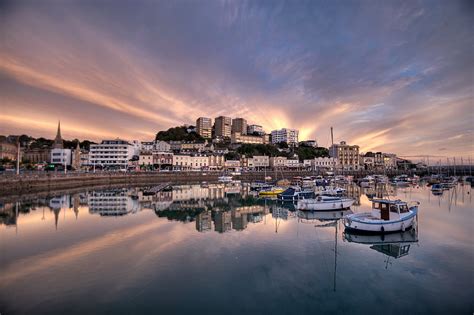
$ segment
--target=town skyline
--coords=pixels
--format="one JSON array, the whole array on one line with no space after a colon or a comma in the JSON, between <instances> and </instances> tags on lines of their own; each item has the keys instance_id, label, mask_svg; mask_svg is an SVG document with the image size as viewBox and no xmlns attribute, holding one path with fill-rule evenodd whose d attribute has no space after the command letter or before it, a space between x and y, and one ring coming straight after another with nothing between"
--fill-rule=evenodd
<instances>
[{"instance_id":1,"label":"town skyline","mask_svg":"<svg viewBox=\"0 0 474 315\"><path fill-rule=\"evenodd\" d=\"M263 3L230 2L226 3L209 2L204 10L198 3L184 2L167 3L153 2L136 8L126 1L114 6L105 2L92 6L79 3L27 2L6 3L1 10L5 41L0 45L0 91L4 99L0 119L0 134L25 134L53 139L57 124L61 119L64 138L95 140L120 138L152 141L158 131L185 124L194 125L197 117L244 117L251 123L262 125L266 132L284 127L300 130L300 140L316 139L322 147L330 147L330 126L334 127L334 142L344 141L359 145L362 152L373 151L393 152L399 155L423 155L468 157L473 155L472 136L473 115L472 74L472 37L469 31L471 7L462 1L373 5L357 4L290 3L268 6ZM334 9L339 13L337 19L327 18Z\"/></svg>"}]
</instances>

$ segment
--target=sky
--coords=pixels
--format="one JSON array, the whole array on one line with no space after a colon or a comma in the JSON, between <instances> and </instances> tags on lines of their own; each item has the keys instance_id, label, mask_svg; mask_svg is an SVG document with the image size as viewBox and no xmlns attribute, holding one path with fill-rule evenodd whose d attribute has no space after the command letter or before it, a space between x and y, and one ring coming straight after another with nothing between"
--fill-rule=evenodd
<instances>
[{"instance_id":1,"label":"sky","mask_svg":"<svg viewBox=\"0 0 474 315\"><path fill-rule=\"evenodd\" d=\"M24 134L54 138L59 119L64 138L100 140L106 138L153 140L157 131L184 124L194 124L197 117L216 117L221 115L246 118L248 122L262 125L267 132L283 127L300 129L300 140L316 139L321 146L330 146L330 127L334 126L334 141L360 145L361 152L374 151L391 152L406 156L419 155L473 157L474 95L474 5L472 1L372 1L366 0L294 1L162 1L82 0L7 1L0 0L0 134Z\"/></svg>"}]
</instances>

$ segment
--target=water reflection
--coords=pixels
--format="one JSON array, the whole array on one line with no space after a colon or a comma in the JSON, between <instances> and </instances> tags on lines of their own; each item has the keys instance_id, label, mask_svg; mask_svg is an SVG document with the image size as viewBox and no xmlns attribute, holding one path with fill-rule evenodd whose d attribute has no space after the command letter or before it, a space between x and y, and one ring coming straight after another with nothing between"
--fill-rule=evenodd
<instances>
[{"instance_id":1,"label":"water reflection","mask_svg":"<svg viewBox=\"0 0 474 315\"><path fill-rule=\"evenodd\" d=\"M292 204L257 198L245 183L230 185L210 183L206 185L175 185L170 189L154 193L151 187L113 188L75 191L45 195L25 196L19 200L0 197L0 239L2 243L2 258L0 262L0 305L7 305L7 314L24 313L155 313L158 309L164 313L207 313L233 305L235 313L316 313L322 309L330 313L381 313L389 306L397 313L466 313L473 293L470 278L464 276L472 271L472 208L470 187L460 185L444 192L442 196L433 196L429 188L423 186L397 187L382 185L361 188L355 185L346 185L347 193L358 201L350 211L296 211ZM363 212L370 209L370 198L387 197L421 201L419 229L381 236L352 234L344 231L341 218L351 212ZM209 296L215 297L212 310L204 302ZM452 298L452 287L458 288L458 294ZM15 297L20 295L26 303L19 303ZM190 303L181 303L184 295ZM402 298L406 303L393 303Z\"/></svg>"}]
</instances>

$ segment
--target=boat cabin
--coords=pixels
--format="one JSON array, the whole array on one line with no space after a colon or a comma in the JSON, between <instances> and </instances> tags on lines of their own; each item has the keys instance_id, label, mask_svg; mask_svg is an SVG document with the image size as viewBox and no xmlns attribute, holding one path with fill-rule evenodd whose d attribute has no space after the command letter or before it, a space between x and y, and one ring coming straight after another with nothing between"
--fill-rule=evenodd
<instances>
[{"instance_id":1,"label":"boat cabin","mask_svg":"<svg viewBox=\"0 0 474 315\"><path fill-rule=\"evenodd\" d=\"M401 214L409 212L409 210L406 202L403 202L399 200L375 200L375 198L372 202L372 215L376 217L380 217L380 219L385 220L394 220L399 219Z\"/></svg>"}]
</instances>

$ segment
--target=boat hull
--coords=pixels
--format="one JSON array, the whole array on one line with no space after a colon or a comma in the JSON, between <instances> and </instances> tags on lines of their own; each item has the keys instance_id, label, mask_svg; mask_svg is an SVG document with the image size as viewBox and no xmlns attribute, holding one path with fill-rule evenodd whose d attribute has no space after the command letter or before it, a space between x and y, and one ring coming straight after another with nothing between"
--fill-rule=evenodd
<instances>
[{"instance_id":1,"label":"boat hull","mask_svg":"<svg viewBox=\"0 0 474 315\"><path fill-rule=\"evenodd\" d=\"M346 229L355 231L359 231L375 233L386 233L404 231L412 227L415 221L417 213L417 208L410 211L410 214L405 217L399 219L395 221L373 220L361 220L357 219L357 214L348 216L344 218L344 225Z\"/></svg>"},{"instance_id":2,"label":"boat hull","mask_svg":"<svg viewBox=\"0 0 474 315\"><path fill-rule=\"evenodd\" d=\"M302 200L298 201L297 208L299 210L323 211L330 211L346 209L351 207L355 201L356 200L350 199L345 199L341 201L321 202L312 202L309 200Z\"/></svg>"}]
</instances>

